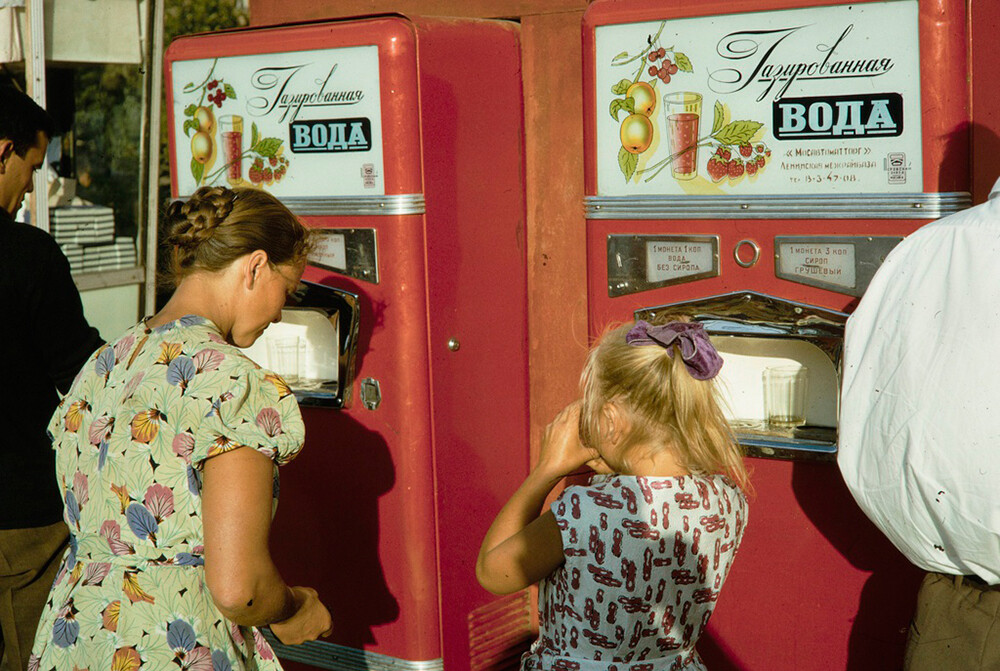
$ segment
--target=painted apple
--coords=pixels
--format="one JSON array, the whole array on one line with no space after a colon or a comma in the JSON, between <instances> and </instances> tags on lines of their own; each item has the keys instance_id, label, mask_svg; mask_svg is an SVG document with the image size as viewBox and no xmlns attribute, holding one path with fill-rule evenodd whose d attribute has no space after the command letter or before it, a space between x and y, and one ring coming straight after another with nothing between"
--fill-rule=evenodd
<instances>
[{"instance_id":1,"label":"painted apple","mask_svg":"<svg viewBox=\"0 0 1000 671\"><path fill-rule=\"evenodd\" d=\"M193 115L199 126L199 129L210 135L210 137L215 127L215 121L213 112L208 107L200 106L195 111Z\"/></svg>"},{"instance_id":2,"label":"painted apple","mask_svg":"<svg viewBox=\"0 0 1000 671\"><path fill-rule=\"evenodd\" d=\"M626 96L634 99L634 109L635 113L640 113L648 117L651 116L656 106L656 94L653 88L646 82L639 81L634 83L627 89Z\"/></svg>"},{"instance_id":3,"label":"painted apple","mask_svg":"<svg viewBox=\"0 0 1000 671\"><path fill-rule=\"evenodd\" d=\"M620 133L622 145L629 153L638 154L646 150L652 142L653 134L653 126L648 117L640 113L635 113L626 117L622 123Z\"/></svg>"},{"instance_id":4,"label":"painted apple","mask_svg":"<svg viewBox=\"0 0 1000 671\"><path fill-rule=\"evenodd\" d=\"M203 131L196 131L192 137L191 144L192 158L196 161L203 164L207 162L212 155L213 143L210 135Z\"/></svg>"}]
</instances>

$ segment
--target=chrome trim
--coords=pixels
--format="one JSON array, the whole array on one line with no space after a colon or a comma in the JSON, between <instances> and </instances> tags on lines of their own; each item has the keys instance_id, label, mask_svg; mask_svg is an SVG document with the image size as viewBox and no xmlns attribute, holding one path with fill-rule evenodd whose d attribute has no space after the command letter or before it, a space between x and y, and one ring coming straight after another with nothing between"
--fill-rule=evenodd
<instances>
[{"instance_id":1,"label":"chrome trim","mask_svg":"<svg viewBox=\"0 0 1000 671\"><path fill-rule=\"evenodd\" d=\"M377 237L375 229L365 228L358 229L350 228L314 228L314 235L318 236L333 235L340 235L344 236L346 268L338 268L321 262L311 255L307 260L309 265L328 270L374 284L379 284Z\"/></svg>"},{"instance_id":2,"label":"chrome trim","mask_svg":"<svg viewBox=\"0 0 1000 671\"><path fill-rule=\"evenodd\" d=\"M833 236L779 236L774 236L774 268L776 277L807 286L812 286L851 296L862 297L867 289L875 274L891 251L903 238L899 236L869 236L855 235ZM782 271L783 246L796 244L803 245L813 245L836 244L853 246L855 255L855 280L853 286L847 286L810 277Z\"/></svg>"},{"instance_id":3,"label":"chrome trim","mask_svg":"<svg viewBox=\"0 0 1000 671\"><path fill-rule=\"evenodd\" d=\"M425 661L412 661L322 641L312 641L297 645L285 645L279 642L269 629L261 628L262 634L280 658L334 671L443 671L443 660L439 658Z\"/></svg>"},{"instance_id":4,"label":"chrome trim","mask_svg":"<svg viewBox=\"0 0 1000 671\"><path fill-rule=\"evenodd\" d=\"M759 261L761 250L760 246L753 239L742 239L734 245L733 256L735 261L741 268L750 268L755 265ZM752 251L752 258L748 261L744 261L740 256L740 251L744 245L749 245Z\"/></svg>"},{"instance_id":5,"label":"chrome trim","mask_svg":"<svg viewBox=\"0 0 1000 671\"><path fill-rule=\"evenodd\" d=\"M972 205L971 193L965 192L946 192L948 193L859 194L800 196L790 195L756 196L714 196L694 195L672 196L589 196L584 199L586 219L785 219L873 218L878 219L936 219L964 210Z\"/></svg>"},{"instance_id":6,"label":"chrome trim","mask_svg":"<svg viewBox=\"0 0 1000 671\"><path fill-rule=\"evenodd\" d=\"M340 342L336 343L338 358L338 381L308 381L299 386L292 385L291 389L300 405L342 408L350 403L354 383L360 318L360 303L356 294L334 287L301 280L299 287L289 300L286 310L317 310L326 316L335 327L339 335Z\"/></svg>"},{"instance_id":7,"label":"chrome trim","mask_svg":"<svg viewBox=\"0 0 1000 671\"><path fill-rule=\"evenodd\" d=\"M755 436L751 437L740 433L736 431L737 439L747 455L753 457L802 461L812 461L835 462L837 457L837 445L826 443L812 443L808 441L786 441L763 439Z\"/></svg>"},{"instance_id":8,"label":"chrome trim","mask_svg":"<svg viewBox=\"0 0 1000 671\"><path fill-rule=\"evenodd\" d=\"M718 276L720 272L719 247L719 235L706 236L684 235L611 234L607 236L607 252L608 297L616 297ZM665 280L649 281L648 256L647 244L656 242L708 244L712 249L712 268L702 273L694 273Z\"/></svg>"},{"instance_id":9,"label":"chrome trim","mask_svg":"<svg viewBox=\"0 0 1000 671\"><path fill-rule=\"evenodd\" d=\"M303 216L348 216L403 215L422 214L426 213L424 194L418 193L377 196L311 197L292 197L280 199L295 214Z\"/></svg>"}]
</instances>

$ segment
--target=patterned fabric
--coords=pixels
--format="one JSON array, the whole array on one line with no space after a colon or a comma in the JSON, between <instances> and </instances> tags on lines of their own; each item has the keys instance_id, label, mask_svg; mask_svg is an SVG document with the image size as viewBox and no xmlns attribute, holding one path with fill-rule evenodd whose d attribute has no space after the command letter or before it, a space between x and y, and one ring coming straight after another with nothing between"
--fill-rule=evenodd
<instances>
[{"instance_id":1,"label":"patterned fabric","mask_svg":"<svg viewBox=\"0 0 1000 671\"><path fill-rule=\"evenodd\" d=\"M541 583L539 602L539 638L521 661L525 671L660 671L704 668L694 646L710 617L741 540L747 517L746 496L725 476L645 477L617 475L595 477L590 485L569 487L551 506L561 532L566 562Z\"/></svg>"},{"instance_id":2,"label":"patterned fabric","mask_svg":"<svg viewBox=\"0 0 1000 671\"><path fill-rule=\"evenodd\" d=\"M191 315L149 331L140 323L115 342L100 348L86 363L48 425L56 449L57 476L64 503L64 519L71 532L70 545L43 612L29 665L29 671L88 669L114 671L161 670L224 671L247 668L274 671L282 668L258 630L234 626L215 607L204 580L201 472L206 458L247 445L274 460L274 506L277 498L277 466L296 457L305 436L299 408L287 385L277 375L260 369L238 349L226 343L213 323Z\"/></svg>"}]
</instances>

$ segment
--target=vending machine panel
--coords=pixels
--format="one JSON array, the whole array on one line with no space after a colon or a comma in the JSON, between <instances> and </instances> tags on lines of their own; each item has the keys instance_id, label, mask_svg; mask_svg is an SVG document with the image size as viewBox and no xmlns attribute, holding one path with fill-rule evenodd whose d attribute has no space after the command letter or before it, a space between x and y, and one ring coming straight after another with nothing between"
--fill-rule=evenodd
<instances>
[{"instance_id":1,"label":"vending machine panel","mask_svg":"<svg viewBox=\"0 0 1000 671\"><path fill-rule=\"evenodd\" d=\"M971 9L961 0L856 2L783 0L687 3L676 0L597 1L588 6L583 25L584 140L588 263L588 312L592 334L600 333L608 323L679 312L703 323L725 360L719 381L731 424L747 454L753 488L747 529L739 555L699 649L710 669L879 669L899 667L920 575L863 516L835 468L843 327L879 265L903 237L926 223L971 205L970 80L966 78ZM985 82L976 96L996 94L995 82ZM979 7L980 19L999 10Z\"/></svg>"},{"instance_id":2,"label":"vending machine panel","mask_svg":"<svg viewBox=\"0 0 1000 671\"><path fill-rule=\"evenodd\" d=\"M290 647L270 639L284 666L336 669L489 670L515 666L532 628L528 592L497 599L481 589L474 578L478 545L495 513L528 472L527 333L522 114L518 25L509 21L442 19L386 15L184 37L173 42L166 57L173 194L182 199L203 185L247 186L269 190L317 232L302 291L251 354L290 377L306 421L308 442L299 458L281 471L281 499L272 532L273 555L286 581L315 587L335 618L331 638Z\"/></svg>"}]
</instances>

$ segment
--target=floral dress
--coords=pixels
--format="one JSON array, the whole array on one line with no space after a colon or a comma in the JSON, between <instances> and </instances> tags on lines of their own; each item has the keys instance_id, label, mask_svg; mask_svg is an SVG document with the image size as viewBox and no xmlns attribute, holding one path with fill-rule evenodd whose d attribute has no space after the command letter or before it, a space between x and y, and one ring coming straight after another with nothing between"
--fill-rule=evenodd
<instances>
[{"instance_id":1,"label":"floral dress","mask_svg":"<svg viewBox=\"0 0 1000 671\"><path fill-rule=\"evenodd\" d=\"M92 671L180 670L223 671L246 668L273 671L282 668L258 629L232 625L217 609L205 584L200 474L206 458L247 445L274 460L274 504L277 497L277 466L294 458L303 444L304 427L296 400L281 377L260 368L224 339L216 327L203 317L188 316L151 330L141 323L96 352L85 365L49 423L57 461L57 477L64 500L64 520L71 530L70 544L41 619L28 671L88 669Z\"/></svg>"},{"instance_id":2,"label":"floral dress","mask_svg":"<svg viewBox=\"0 0 1000 671\"><path fill-rule=\"evenodd\" d=\"M725 476L646 477L615 475L595 477L589 486L569 486L551 506L562 536L565 563L542 582L539 597L539 637L522 659L523 671L664 671L705 669L694 647L710 617L741 540L748 515L745 494Z\"/></svg>"}]
</instances>

